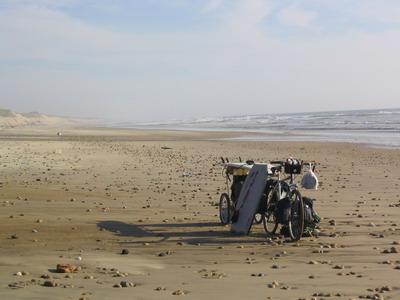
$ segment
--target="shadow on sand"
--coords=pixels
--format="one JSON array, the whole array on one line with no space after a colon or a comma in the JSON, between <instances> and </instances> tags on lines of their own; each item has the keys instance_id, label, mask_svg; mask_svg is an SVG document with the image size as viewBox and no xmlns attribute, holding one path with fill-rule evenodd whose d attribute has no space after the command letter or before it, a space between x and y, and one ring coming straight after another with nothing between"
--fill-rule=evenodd
<instances>
[{"instance_id":1,"label":"shadow on sand","mask_svg":"<svg viewBox=\"0 0 400 300\"><path fill-rule=\"evenodd\" d=\"M138 238L138 240L121 243L143 243L142 238L155 238L150 240L146 239L146 242L157 243L167 241L175 242L179 241L191 244L195 244L200 243L204 244L239 243L251 243L265 241L265 234L253 233L249 236L238 236L231 233L228 227L219 225L221 223L211 222L177 223L171 223L135 224L130 224L118 221L113 221L99 221L97 224L98 227L111 232L119 236Z\"/></svg>"}]
</instances>

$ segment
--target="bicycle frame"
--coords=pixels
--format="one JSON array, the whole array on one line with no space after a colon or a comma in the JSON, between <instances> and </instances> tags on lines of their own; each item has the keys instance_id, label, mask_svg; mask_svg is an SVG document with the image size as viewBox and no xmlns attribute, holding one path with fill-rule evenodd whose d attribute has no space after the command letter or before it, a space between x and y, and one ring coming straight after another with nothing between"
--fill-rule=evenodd
<instances>
[{"instance_id":1,"label":"bicycle frame","mask_svg":"<svg viewBox=\"0 0 400 300\"><path fill-rule=\"evenodd\" d=\"M289 174L291 175L285 178L286 179L281 179L281 173L282 172L278 171L278 176L276 186L275 184L274 190L277 190L278 196L278 201L283 199L285 197L281 196L283 195L282 191L286 192L287 195L292 189L298 188L294 181L295 177L294 174Z\"/></svg>"}]
</instances>

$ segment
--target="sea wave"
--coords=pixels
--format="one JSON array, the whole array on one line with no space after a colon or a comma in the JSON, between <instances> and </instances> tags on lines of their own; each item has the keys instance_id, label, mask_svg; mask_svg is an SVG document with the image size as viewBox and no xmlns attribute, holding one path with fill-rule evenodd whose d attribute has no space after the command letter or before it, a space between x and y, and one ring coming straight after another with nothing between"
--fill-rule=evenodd
<instances>
[{"instance_id":1,"label":"sea wave","mask_svg":"<svg viewBox=\"0 0 400 300\"><path fill-rule=\"evenodd\" d=\"M164 122L130 123L124 123L114 124L113 127L173 129L208 130L223 130L267 132L285 132L287 136L291 134L295 137L307 133L315 137L316 134L323 135L329 139L333 136L344 135L346 140L350 139L357 142L359 141L358 135L370 136L372 140L378 140L393 145L400 144L400 109L378 109L376 110L362 110L348 111L293 113L287 114L254 114L246 115L206 117L189 120L171 120ZM381 134L390 134L383 139L378 136Z\"/></svg>"}]
</instances>

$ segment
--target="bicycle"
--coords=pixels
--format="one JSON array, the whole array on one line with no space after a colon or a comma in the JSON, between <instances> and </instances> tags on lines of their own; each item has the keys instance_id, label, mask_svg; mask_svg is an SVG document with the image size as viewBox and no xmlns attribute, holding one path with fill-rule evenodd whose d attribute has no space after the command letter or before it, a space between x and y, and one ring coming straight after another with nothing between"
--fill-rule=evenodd
<instances>
[{"instance_id":1,"label":"bicycle","mask_svg":"<svg viewBox=\"0 0 400 300\"><path fill-rule=\"evenodd\" d=\"M289 159L286 161L271 161L271 177L275 177L267 181L266 187L264 207L262 210L263 216L262 223L267 234L274 235L280 223L285 231L286 228L288 234L292 241L298 241L302 236L304 228L304 205L302 197L295 182L295 176L301 173L303 162L297 160ZM283 172L290 175L281 180L281 175Z\"/></svg>"},{"instance_id":2,"label":"bicycle","mask_svg":"<svg viewBox=\"0 0 400 300\"><path fill-rule=\"evenodd\" d=\"M303 200L295 182L295 175L301 174L302 166L306 164L301 161L292 159L285 161L273 161L269 162L268 171L268 179L266 182L264 196L254 217L254 224L258 224L263 223L264 230L271 235L275 234L279 225L283 225L283 230L287 230L288 235L292 241L297 241L302 237L305 223L304 210L305 210ZM219 215L221 224L229 224L234 216L236 201L239 196L241 188L254 162L249 160L245 163L229 163L222 160L224 166L227 188L227 192L221 194L219 205ZM281 179L282 173L290 175ZM231 186L228 185L231 181Z\"/></svg>"}]
</instances>

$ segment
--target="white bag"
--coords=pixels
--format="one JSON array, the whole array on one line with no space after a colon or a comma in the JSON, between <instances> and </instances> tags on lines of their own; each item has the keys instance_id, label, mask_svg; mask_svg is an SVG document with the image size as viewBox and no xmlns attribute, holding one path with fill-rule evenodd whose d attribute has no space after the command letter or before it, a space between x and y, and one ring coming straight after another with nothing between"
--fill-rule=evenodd
<instances>
[{"instance_id":1,"label":"white bag","mask_svg":"<svg viewBox=\"0 0 400 300\"><path fill-rule=\"evenodd\" d=\"M313 171L313 169L310 163L309 167L309 171L306 172L303 177L301 181L301 186L306 189L313 189L317 190L319 182L318 183L318 179L316 175Z\"/></svg>"}]
</instances>

